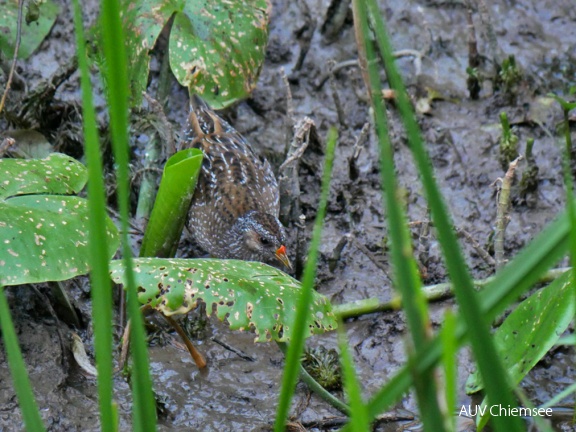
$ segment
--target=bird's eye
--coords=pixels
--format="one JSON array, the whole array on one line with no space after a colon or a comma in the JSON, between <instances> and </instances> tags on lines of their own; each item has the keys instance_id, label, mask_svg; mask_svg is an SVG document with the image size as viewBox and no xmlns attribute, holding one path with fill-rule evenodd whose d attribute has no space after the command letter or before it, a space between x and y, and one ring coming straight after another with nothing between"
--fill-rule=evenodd
<instances>
[{"instance_id":1,"label":"bird's eye","mask_svg":"<svg viewBox=\"0 0 576 432\"><path fill-rule=\"evenodd\" d=\"M270 243L270 242L267 238L263 237L262 238L261 236L260 241L263 245L269 245Z\"/></svg>"}]
</instances>

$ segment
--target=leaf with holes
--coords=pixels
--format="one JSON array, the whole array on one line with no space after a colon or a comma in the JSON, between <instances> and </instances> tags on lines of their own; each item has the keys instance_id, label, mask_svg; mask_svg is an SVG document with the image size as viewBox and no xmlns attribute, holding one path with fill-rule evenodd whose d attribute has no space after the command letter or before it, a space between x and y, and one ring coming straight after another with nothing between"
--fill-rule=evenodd
<instances>
[{"instance_id":1,"label":"leaf with holes","mask_svg":"<svg viewBox=\"0 0 576 432\"><path fill-rule=\"evenodd\" d=\"M254 89L264 58L268 35L268 26L270 15L270 3L266 0L245 0L230 2L214 0L184 2L184 7L175 16L173 27L170 36L170 65L179 82L204 98L214 109L219 109L247 96Z\"/></svg>"},{"instance_id":2,"label":"leaf with holes","mask_svg":"<svg viewBox=\"0 0 576 432\"><path fill-rule=\"evenodd\" d=\"M215 313L218 318L227 322L232 330L242 330L253 329L256 334L256 341L274 340L284 342L290 340L300 288L299 282L277 269L262 263L233 260L205 259L176 259L140 258L134 260L134 268L139 295L139 301L143 304L147 304L166 315L184 314L195 308L201 301L207 305L206 310L208 315ZM308 336L332 330L337 327L331 304L326 297L314 292L314 298L307 318ZM122 261L116 260L111 262L111 277L116 283L125 284L125 274Z\"/></svg>"},{"instance_id":3,"label":"leaf with holes","mask_svg":"<svg viewBox=\"0 0 576 432\"><path fill-rule=\"evenodd\" d=\"M554 345L568 326L574 316L574 291L570 272L566 272L548 286L538 291L522 302L506 319L495 333L494 337L504 363L514 384L518 383ZM465 390L468 394L477 392L484 387L481 378L476 371L468 377Z\"/></svg>"},{"instance_id":4,"label":"leaf with holes","mask_svg":"<svg viewBox=\"0 0 576 432\"><path fill-rule=\"evenodd\" d=\"M169 42L169 58L172 71L180 83L198 93L215 109L223 108L248 95L254 88L264 60L271 6L270 0L237 0L233 1L211 0L186 1L182 0L123 0L124 11L123 19L127 36L132 41L128 48L128 53L134 100L138 100L147 83L150 60L149 51L153 48L160 33L170 18L174 16Z\"/></svg>"},{"instance_id":5,"label":"leaf with holes","mask_svg":"<svg viewBox=\"0 0 576 432\"><path fill-rule=\"evenodd\" d=\"M0 284L7 285L63 280L88 272L88 249L87 226L88 216L87 199L69 195L79 192L84 187L87 177L86 168L76 160L61 154L53 154L44 160L0 159ZM107 225L102 229L109 237L112 255L118 246L118 233L111 220L107 218Z\"/></svg>"}]
</instances>

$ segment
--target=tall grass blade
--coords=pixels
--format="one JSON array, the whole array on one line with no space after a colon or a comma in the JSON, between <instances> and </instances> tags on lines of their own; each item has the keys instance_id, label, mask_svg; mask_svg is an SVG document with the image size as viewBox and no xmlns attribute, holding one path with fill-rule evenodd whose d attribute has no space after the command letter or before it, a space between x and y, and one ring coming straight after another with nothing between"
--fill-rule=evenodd
<instances>
[{"instance_id":1,"label":"tall grass blade","mask_svg":"<svg viewBox=\"0 0 576 432\"><path fill-rule=\"evenodd\" d=\"M16 334L11 317L9 308L4 291L4 287L0 284L0 328L4 343L8 364L24 422L27 431L34 432L38 432L45 431L35 399L27 372L18 343Z\"/></svg>"},{"instance_id":2,"label":"tall grass blade","mask_svg":"<svg viewBox=\"0 0 576 432\"><path fill-rule=\"evenodd\" d=\"M452 414L456 407L457 397L457 371L456 358L458 350L458 343L456 335L456 320L454 315L449 308L444 315L444 323L440 334L440 338L442 343L442 363L444 370L445 396L448 418L446 429L452 431L456 431L456 417Z\"/></svg>"},{"instance_id":3,"label":"tall grass blade","mask_svg":"<svg viewBox=\"0 0 576 432\"><path fill-rule=\"evenodd\" d=\"M101 427L103 431L116 431L112 406L112 372L112 295L108 267L109 258L107 240L100 232L105 220L104 187L102 165L96 118L93 102L90 78L86 55L86 46L81 11L77 0L73 1L78 62L81 76L81 86L83 110L83 125L88 173L89 241L91 253L90 260L91 274L92 312L94 323L95 345L100 415Z\"/></svg>"},{"instance_id":4,"label":"tall grass blade","mask_svg":"<svg viewBox=\"0 0 576 432\"><path fill-rule=\"evenodd\" d=\"M362 401L360 384L356 375L354 365L350 351L348 341L342 321L340 321L338 330L339 334L339 338L340 358L341 362L344 388L350 408L350 427L355 432L368 432L370 429L370 423L368 415L367 408Z\"/></svg>"},{"instance_id":5,"label":"tall grass blade","mask_svg":"<svg viewBox=\"0 0 576 432\"><path fill-rule=\"evenodd\" d=\"M304 344L305 324L305 317L309 310L309 306L312 299L312 292L316 270L317 259L328 199L330 182L336 144L338 139L336 130L333 126L328 133L321 194L311 242L303 277L302 287L295 320L293 324L294 330L291 342L289 346L283 376L279 403L274 428L275 432L283 432L297 381Z\"/></svg>"},{"instance_id":6,"label":"tall grass blade","mask_svg":"<svg viewBox=\"0 0 576 432\"><path fill-rule=\"evenodd\" d=\"M561 258L568 248L569 225L567 215L563 214L532 241L506 266L496 275L493 281L482 290L480 298L482 313L486 315L487 320L491 320L501 313L515 300L523 293L529 290L546 270ZM368 404L370 419L375 417L400 399L412 383L408 368L404 367L383 387L372 397ZM430 368L440 361L442 353L440 341L436 337L422 352L416 366L423 371ZM457 322L456 334L459 347L468 333L465 321L458 315Z\"/></svg>"},{"instance_id":7,"label":"tall grass blade","mask_svg":"<svg viewBox=\"0 0 576 432\"><path fill-rule=\"evenodd\" d=\"M510 388L510 382L500 360L493 340L490 335L488 323L480 308L479 301L445 206L433 174L431 162L424 147L414 113L392 55L393 51L375 0L368 0L367 2L380 53L383 59L387 77L391 87L395 90L397 106L406 129L411 150L422 181L445 258L448 271L454 284L456 297L463 317L467 324L469 330L468 334L477 363L484 380L487 394L492 404L497 404L515 406L515 401ZM495 426L499 430L522 430L523 426L519 417L494 417Z\"/></svg>"},{"instance_id":8,"label":"tall grass blade","mask_svg":"<svg viewBox=\"0 0 576 432\"><path fill-rule=\"evenodd\" d=\"M106 60L104 72L108 86L107 99L109 103L110 122L115 160L117 165L118 200L121 222L122 255L126 270L128 292L127 297L127 307L131 322L131 351L133 362L133 428L137 431L153 431L156 427L156 409L152 389L143 319L140 312L132 266L132 253L128 236L129 198L128 156L129 150L128 127L128 110L129 88L125 43L131 43L125 40L121 19L121 12L118 0L104 0L102 4L101 19L103 52Z\"/></svg>"},{"instance_id":9,"label":"tall grass blade","mask_svg":"<svg viewBox=\"0 0 576 432\"><path fill-rule=\"evenodd\" d=\"M371 93L371 100L374 111L374 120L380 148L380 167L383 192L387 210L388 231L391 241L391 255L394 268L394 279L395 285L402 295L404 309L407 318L413 346L408 348L408 353L418 359L420 349L430 340L430 326L426 301L421 288L421 282L412 252L406 217L401 205L398 205L398 182L395 174L394 155L388 132L386 114L381 96L381 92L378 63L370 38L367 12L365 3L357 0L354 5L360 56L364 53L368 67L368 86ZM438 400L436 381L432 370L420 375L417 370L413 369L415 390L425 430L434 432L444 430L444 423Z\"/></svg>"}]
</instances>

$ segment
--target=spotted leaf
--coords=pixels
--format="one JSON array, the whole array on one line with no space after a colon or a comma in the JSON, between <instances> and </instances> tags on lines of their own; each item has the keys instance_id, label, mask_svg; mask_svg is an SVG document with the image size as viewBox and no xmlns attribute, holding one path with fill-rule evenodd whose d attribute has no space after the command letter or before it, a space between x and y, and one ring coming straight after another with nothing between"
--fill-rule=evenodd
<instances>
[{"instance_id":1,"label":"spotted leaf","mask_svg":"<svg viewBox=\"0 0 576 432\"><path fill-rule=\"evenodd\" d=\"M215 314L219 319L227 322L232 330L244 330L253 329L256 334L256 342L269 340L286 341L290 340L301 286L299 282L277 269L261 263L232 260L204 259L174 259L140 258L133 261L139 300L143 304L147 304L166 315L184 314L195 308L201 302L205 303L208 315ZM327 298L315 292L307 319L307 336L332 330L337 326L331 305ZM121 261L111 261L111 277L116 283L125 284L125 272Z\"/></svg>"},{"instance_id":2,"label":"spotted leaf","mask_svg":"<svg viewBox=\"0 0 576 432\"><path fill-rule=\"evenodd\" d=\"M270 3L266 0L242 0L231 2L216 0L203 0L184 3L184 7L176 14L170 38L170 62L172 70L180 83L189 87L192 91L201 95L216 110L247 96L254 89L264 58L268 35L268 25L270 13Z\"/></svg>"},{"instance_id":3,"label":"spotted leaf","mask_svg":"<svg viewBox=\"0 0 576 432\"><path fill-rule=\"evenodd\" d=\"M150 62L150 51L154 46L160 33L170 18L174 16L169 41L169 58L172 71L180 83L200 95L215 109L223 108L248 95L254 88L264 60L271 6L269 0L196 0L192 1L178 0L123 0L125 30L132 43L128 53L134 101L138 99L142 90L146 87Z\"/></svg>"},{"instance_id":4,"label":"spotted leaf","mask_svg":"<svg viewBox=\"0 0 576 432\"><path fill-rule=\"evenodd\" d=\"M77 193L82 190L87 180L87 171L83 164L70 157L56 152L44 159L0 159L0 199L16 195L37 194L61 194L65 195Z\"/></svg>"},{"instance_id":5,"label":"spotted leaf","mask_svg":"<svg viewBox=\"0 0 576 432\"><path fill-rule=\"evenodd\" d=\"M53 154L47 158L40 160L0 159L0 242L0 284L7 285L63 280L88 272L88 214L87 201L81 197L66 195L80 191L86 183L86 167L68 156L57 154ZM118 233L111 220L107 219L103 232L108 235L112 255L118 246Z\"/></svg>"},{"instance_id":6,"label":"spotted leaf","mask_svg":"<svg viewBox=\"0 0 576 432\"><path fill-rule=\"evenodd\" d=\"M548 286L538 291L522 302L506 319L495 333L494 337L502 359L514 384L519 383L522 379L552 347L567 328L574 316L574 290L570 272L566 272ZM475 372L469 376L466 386L467 393L475 393L484 387L479 373Z\"/></svg>"}]
</instances>

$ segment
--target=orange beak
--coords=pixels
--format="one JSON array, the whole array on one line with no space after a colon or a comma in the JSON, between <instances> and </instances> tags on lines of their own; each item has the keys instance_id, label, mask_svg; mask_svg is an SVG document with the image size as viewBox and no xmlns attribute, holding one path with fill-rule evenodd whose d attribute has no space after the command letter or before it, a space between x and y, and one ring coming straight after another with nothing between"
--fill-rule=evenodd
<instances>
[{"instance_id":1,"label":"orange beak","mask_svg":"<svg viewBox=\"0 0 576 432\"><path fill-rule=\"evenodd\" d=\"M286 247L283 245L276 250L275 255L278 260L287 268L292 271L292 267L288 257L286 253Z\"/></svg>"}]
</instances>

